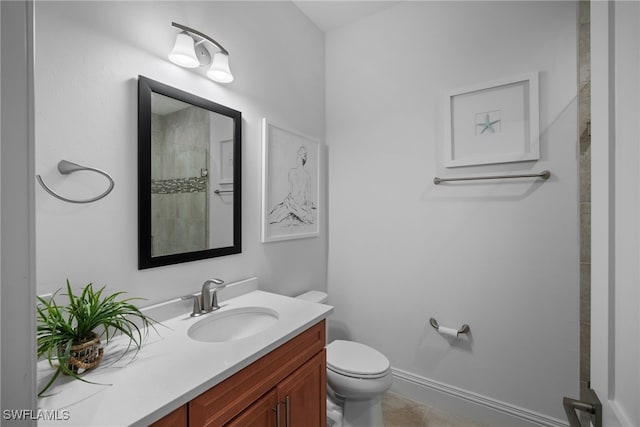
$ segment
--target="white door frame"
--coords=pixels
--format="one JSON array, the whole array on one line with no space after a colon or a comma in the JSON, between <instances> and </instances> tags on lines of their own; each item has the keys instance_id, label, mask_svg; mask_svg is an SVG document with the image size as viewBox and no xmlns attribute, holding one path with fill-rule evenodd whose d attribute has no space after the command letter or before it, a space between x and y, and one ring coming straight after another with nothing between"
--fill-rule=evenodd
<instances>
[{"instance_id":1,"label":"white door frame","mask_svg":"<svg viewBox=\"0 0 640 427\"><path fill-rule=\"evenodd\" d=\"M2 426L24 425L36 425L35 419L30 419L36 409L35 279L34 132L33 0L15 0L11 1L0 1L1 37L1 83L2 101L0 159L1 240L0 293L1 339L0 358ZM8 416L4 410L26 410L21 416Z\"/></svg>"},{"instance_id":2,"label":"white door frame","mask_svg":"<svg viewBox=\"0 0 640 427\"><path fill-rule=\"evenodd\" d=\"M638 365L640 334L638 278L640 219L639 199L640 187L638 170L640 166L638 121L640 92L639 77L640 66L639 41L640 7L632 2L595 0L591 2L591 31L592 123L591 128L592 186L591 237L592 241L591 300L591 386L596 392L603 406L603 425L609 427L640 425L638 398L640 391L640 369Z\"/></svg>"}]
</instances>

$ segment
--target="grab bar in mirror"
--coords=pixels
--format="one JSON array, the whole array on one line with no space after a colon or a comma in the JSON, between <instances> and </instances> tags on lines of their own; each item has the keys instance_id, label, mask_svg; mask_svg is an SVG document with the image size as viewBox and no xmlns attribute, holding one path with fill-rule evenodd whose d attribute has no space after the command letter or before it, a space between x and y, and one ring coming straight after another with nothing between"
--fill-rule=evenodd
<instances>
[{"instance_id":1,"label":"grab bar in mirror","mask_svg":"<svg viewBox=\"0 0 640 427\"><path fill-rule=\"evenodd\" d=\"M105 192L95 197L87 199L79 200L70 199L59 195L45 184L40 175L36 175L36 179L47 193L60 200L67 202L80 204L93 202L101 199L108 195L113 190L115 183L110 175L103 171L95 168L79 165L75 163L64 160L61 160L58 164L58 169L59 173L65 175L73 173L73 172L86 170L98 173L106 177L109 182L109 187Z\"/></svg>"},{"instance_id":2,"label":"grab bar in mirror","mask_svg":"<svg viewBox=\"0 0 640 427\"><path fill-rule=\"evenodd\" d=\"M231 190L215 190L214 193L217 194L232 193L235 191Z\"/></svg>"},{"instance_id":3,"label":"grab bar in mirror","mask_svg":"<svg viewBox=\"0 0 640 427\"><path fill-rule=\"evenodd\" d=\"M544 170L543 172L532 174L503 175L487 176L463 177L443 178L435 177L433 181L437 185L443 182L454 181L482 180L502 179L523 178L541 178L545 180L549 179L551 175L550 171Z\"/></svg>"}]
</instances>

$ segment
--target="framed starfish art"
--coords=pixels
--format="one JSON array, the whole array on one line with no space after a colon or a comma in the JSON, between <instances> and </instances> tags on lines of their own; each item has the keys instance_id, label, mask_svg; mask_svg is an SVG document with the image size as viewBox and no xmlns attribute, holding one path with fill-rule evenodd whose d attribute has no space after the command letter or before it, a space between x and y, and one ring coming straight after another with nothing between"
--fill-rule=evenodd
<instances>
[{"instance_id":1,"label":"framed starfish art","mask_svg":"<svg viewBox=\"0 0 640 427\"><path fill-rule=\"evenodd\" d=\"M539 128L538 73L534 72L520 76L482 83L450 91L446 96L447 119L445 156L444 161L446 167L453 167L539 160Z\"/></svg>"}]
</instances>

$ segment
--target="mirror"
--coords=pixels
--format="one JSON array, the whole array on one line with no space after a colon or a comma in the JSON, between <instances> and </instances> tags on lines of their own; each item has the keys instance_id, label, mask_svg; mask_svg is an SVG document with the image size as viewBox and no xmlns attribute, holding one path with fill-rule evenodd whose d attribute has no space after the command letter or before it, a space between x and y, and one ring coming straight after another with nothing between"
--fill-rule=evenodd
<instances>
[{"instance_id":1,"label":"mirror","mask_svg":"<svg viewBox=\"0 0 640 427\"><path fill-rule=\"evenodd\" d=\"M240 177L241 113L235 110L139 75L138 86L138 114L139 138L138 151L139 245L139 269L179 263L232 254L241 253L241 184Z\"/></svg>"}]
</instances>

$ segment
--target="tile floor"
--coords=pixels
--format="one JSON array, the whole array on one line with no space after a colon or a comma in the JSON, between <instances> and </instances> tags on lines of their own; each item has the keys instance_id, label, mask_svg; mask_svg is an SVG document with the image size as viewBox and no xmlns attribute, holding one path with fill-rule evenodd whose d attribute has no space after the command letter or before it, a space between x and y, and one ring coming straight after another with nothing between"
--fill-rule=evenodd
<instances>
[{"instance_id":1,"label":"tile floor","mask_svg":"<svg viewBox=\"0 0 640 427\"><path fill-rule=\"evenodd\" d=\"M385 427L488 427L485 425L479 424L454 415L448 414L440 410L420 404L397 394L392 392L387 392L383 397L383 414Z\"/></svg>"}]
</instances>

